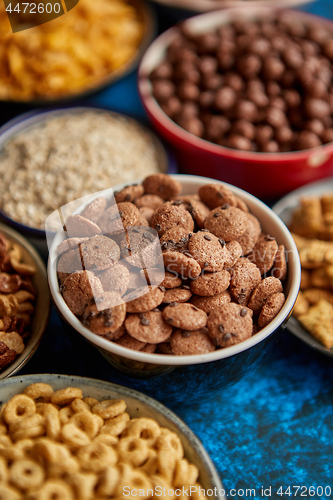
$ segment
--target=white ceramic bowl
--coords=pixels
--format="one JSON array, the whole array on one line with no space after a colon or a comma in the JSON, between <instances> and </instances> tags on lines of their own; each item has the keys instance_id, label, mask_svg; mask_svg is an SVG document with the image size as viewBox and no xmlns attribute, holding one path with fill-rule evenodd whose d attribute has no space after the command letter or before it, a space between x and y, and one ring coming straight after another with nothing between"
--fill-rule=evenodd
<instances>
[{"instance_id":1,"label":"white ceramic bowl","mask_svg":"<svg viewBox=\"0 0 333 500\"><path fill-rule=\"evenodd\" d=\"M14 230L0 223L0 231L10 240L20 245L23 251L24 261L36 267L36 272L31 279L37 292L37 296L35 304L35 309L32 320L31 329L31 333L29 337L26 341L26 346L23 352L17 357L13 363L0 373L0 380L17 373L31 358L37 349L48 323L50 311L50 303L51 303L45 265L40 256L28 241Z\"/></svg>"},{"instance_id":2,"label":"white ceramic bowl","mask_svg":"<svg viewBox=\"0 0 333 500\"><path fill-rule=\"evenodd\" d=\"M42 374L38 375L27 375L20 377L14 377L3 382L0 386L0 400L4 403L16 394L21 393L29 384L41 382L49 384L56 390L70 386L81 388L84 397L93 397L99 400L112 398L125 400L127 407L127 411L132 418L138 418L145 417L155 419L161 426L166 427L177 434L181 440L184 450L186 458L197 466L200 472L199 481L202 486L205 490L216 488L217 494L213 496L217 500L225 500L225 496L222 484L219 476L212 462L200 441L183 421L177 417L174 413L158 402L136 391L117 385L95 379L75 376L48 374Z\"/></svg>"},{"instance_id":3,"label":"white ceramic bowl","mask_svg":"<svg viewBox=\"0 0 333 500\"><path fill-rule=\"evenodd\" d=\"M293 239L289 231L278 216L266 205L256 198L240 189L228 185L231 190L248 205L251 212L260 220L263 230L275 237L279 243L285 246L288 256L288 276L285 284L286 298L285 304L279 313L270 324L255 335L245 341L233 346L202 355L182 356L173 356L158 354L152 354L128 349L107 340L93 333L83 325L77 317L70 311L61 294L59 287L55 263L57 257L56 248L63 238L63 232L57 232L50 249L48 267L48 277L50 288L54 303L65 326L69 332L76 332L87 340L101 352L112 365L125 374L136 378L157 376L168 372L168 381L171 381L171 371L175 368L181 368L185 374L182 384L186 384L190 397L193 390L189 386L198 384L215 387L221 385L229 385L243 376L256 366L264 354L274 332L278 331L280 326L285 326L294 305L298 293L300 281L300 265L298 253ZM182 194L196 193L200 186L213 182L220 182L208 178L185 175L175 175L182 186ZM180 378L179 373L175 378L175 397L181 398L178 382ZM206 373L211 372L211 379L200 379L200 369ZM166 396L170 395L172 391L171 384L166 389ZM185 373L191 368L191 380ZM122 184L115 189L122 190ZM160 395L163 388L159 387Z\"/></svg>"}]
</instances>

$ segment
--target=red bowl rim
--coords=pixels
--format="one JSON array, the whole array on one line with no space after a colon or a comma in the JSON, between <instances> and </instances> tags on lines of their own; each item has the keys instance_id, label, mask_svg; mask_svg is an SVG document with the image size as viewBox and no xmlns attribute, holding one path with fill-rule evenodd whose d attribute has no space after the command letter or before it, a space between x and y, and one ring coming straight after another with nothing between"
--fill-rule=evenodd
<instances>
[{"instance_id":1,"label":"red bowl rim","mask_svg":"<svg viewBox=\"0 0 333 500\"><path fill-rule=\"evenodd\" d=\"M242 151L215 144L192 134L175 123L161 108L152 94L149 74L155 66L150 60L154 54L155 59L161 60L160 56L165 50L175 35L177 27L173 26L156 38L143 55L138 71L138 86L140 97L145 108L151 119L155 120L175 138L181 140L191 146L211 153L236 159L249 160L258 162L277 161L283 160L288 161L303 160L313 156L326 156L333 152L333 142L300 151L282 152L277 153ZM248 5L246 11L246 18L260 15L276 13L286 13L292 16L296 16L297 20L316 21L324 24L333 30L333 21L320 16L291 9L283 9L276 7ZM235 16L244 16L244 7L232 7L218 11L208 12L194 16L184 21L184 25L198 24L203 20L205 25L210 21L218 19L227 23ZM215 21L214 26L218 24Z\"/></svg>"}]
</instances>

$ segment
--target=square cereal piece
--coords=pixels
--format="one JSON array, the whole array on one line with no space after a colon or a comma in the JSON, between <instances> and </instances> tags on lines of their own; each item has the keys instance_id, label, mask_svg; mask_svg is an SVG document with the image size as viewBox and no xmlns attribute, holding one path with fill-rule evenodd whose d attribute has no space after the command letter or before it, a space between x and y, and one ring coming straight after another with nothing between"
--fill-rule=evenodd
<instances>
[{"instance_id":1,"label":"square cereal piece","mask_svg":"<svg viewBox=\"0 0 333 500\"><path fill-rule=\"evenodd\" d=\"M304 294L300 291L296 300L293 310L293 315L298 318L300 316L307 313L310 307L309 303Z\"/></svg>"},{"instance_id":2,"label":"square cereal piece","mask_svg":"<svg viewBox=\"0 0 333 500\"><path fill-rule=\"evenodd\" d=\"M318 231L322 228L323 224L322 208L320 200L318 197L305 197L300 200L300 206L295 210L293 214L293 218L290 227L291 231L295 232L300 235L304 237L311 238L316 238Z\"/></svg>"},{"instance_id":3,"label":"square cereal piece","mask_svg":"<svg viewBox=\"0 0 333 500\"><path fill-rule=\"evenodd\" d=\"M315 305L309 308L308 312L298 317L299 320L302 324L309 332L315 338L328 348L333 348L333 305L326 301L327 300L322 299Z\"/></svg>"},{"instance_id":4,"label":"square cereal piece","mask_svg":"<svg viewBox=\"0 0 333 500\"><path fill-rule=\"evenodd\" d=\"M314 305L318 303L319 301L323 299L333 305L333 292L326 290L318 288L310 288L308 289L303 291L304 296L309 303L310 305Z\"/></svg>"}]
</instances>

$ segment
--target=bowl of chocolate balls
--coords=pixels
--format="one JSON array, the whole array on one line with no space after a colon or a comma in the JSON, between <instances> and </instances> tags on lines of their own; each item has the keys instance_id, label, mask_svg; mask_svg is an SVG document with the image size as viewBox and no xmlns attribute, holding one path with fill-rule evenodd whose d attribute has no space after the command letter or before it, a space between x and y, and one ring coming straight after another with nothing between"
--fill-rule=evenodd
<instances>
[{"instance_id":1,"label":"bowl of chocolate balls","mask_svg":"<svg viewBox=\"0 0 333 500\"><path fill-rule=\"evenodd\" d=\"M200 399L218 387L228 387L255 369L266 357L289 318L299 290L300 276L299 256L292 235L279 217L265 204L245 191L222 182L199 176L154 174L131 185L119 185L113 190L97 193L65 221L64 230L59 230L49 248L48 279L54 303L65 328L72 339L90 350L96 348L109 363L104 376L168 402L192 401ZM85 352L78 345L78 352Z\"/></svg>"},{"instance_id":2,"label":"bowl of chocolate balls","mask_svg":"<svg viewBox=\"0 0 333 500\"><path fill-rule=\"evenodd\" d=\"M182 172L198 175L205 175L231 183L259 197L267 199L280 196L302 185L333 174L333 89L332 85L333 37L333 25L331 21L293 10L279 10L274 8L250 6L246 9L237 7L195 16L168 30L156 39L146 52L139 67L139 90L143 103L151 121L162 136L172 145Z\"/></svg>"}]
</instances>

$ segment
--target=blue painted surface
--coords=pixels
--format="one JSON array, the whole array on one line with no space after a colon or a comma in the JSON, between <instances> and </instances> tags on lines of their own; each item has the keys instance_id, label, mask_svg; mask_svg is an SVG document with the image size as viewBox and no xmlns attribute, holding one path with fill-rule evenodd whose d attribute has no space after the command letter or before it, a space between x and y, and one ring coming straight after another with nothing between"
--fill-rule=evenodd
<instances>
[{"instance_id":1,"label":"blue painted surface","mask_svg":"<svg viewBox=\"0 0 333 500\"><path fill-rule=\"evenodd\" d=\"M286 331L279 339L266 361L244 379L229 388L200 394L201 401L189 407L181 403L168 404L200 438L218 469L227 492L230 498L254 498L253 492L245 490L255 489L255 498L333 498L333 360L314 351ZM49 328L36 354L21 373L63 373L90 376L122 383L124 379L110 368L106 361L93 349L82 346L76 350L67 337L58 317L53 310ZM144 112L136 90L136 73L132 74L84 103L102 105L110 109L126 112L145 120ZM333 1L320 0L305 6L302 10L333 19ZM176 21L178 13L157 6L161 30ZM2 123L22 110L2 107L0 119ZM168 376L165 376L157 397L163 401L168 389ZM331 497L320 490L313 495L310 486L330 486L332 490ZM290 486L290 494L278 495L278 489L281 485L284 491ZM149 384L138 383L140 389L149 391ZM293 486L304 486L297 493ZM262 486L266 491L266 497L261 492Z\"/></svg>"}]
</instances>

